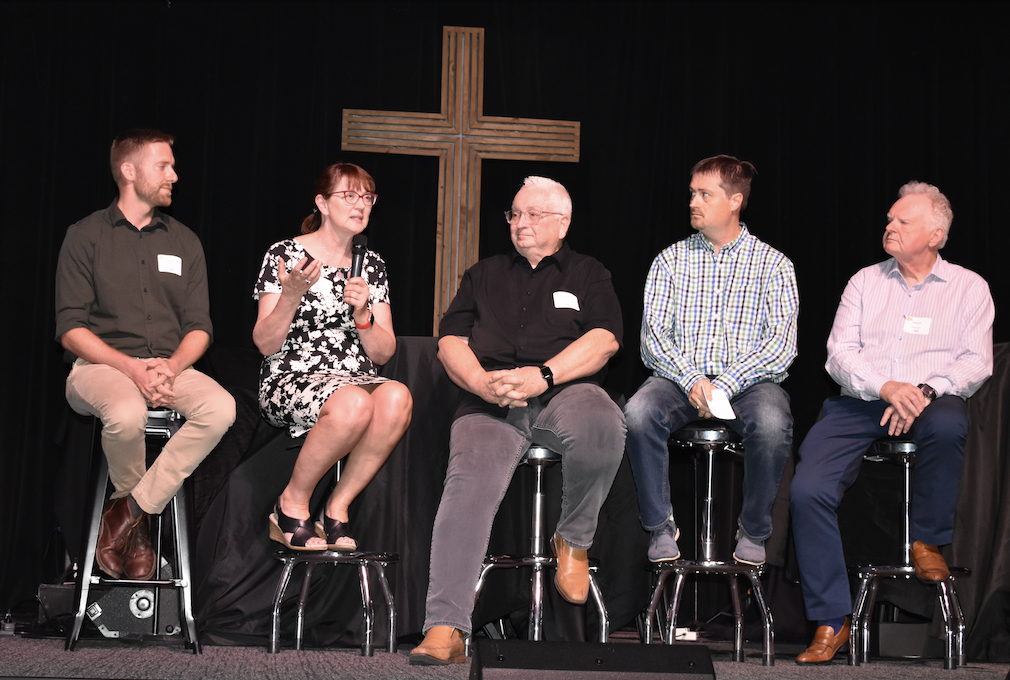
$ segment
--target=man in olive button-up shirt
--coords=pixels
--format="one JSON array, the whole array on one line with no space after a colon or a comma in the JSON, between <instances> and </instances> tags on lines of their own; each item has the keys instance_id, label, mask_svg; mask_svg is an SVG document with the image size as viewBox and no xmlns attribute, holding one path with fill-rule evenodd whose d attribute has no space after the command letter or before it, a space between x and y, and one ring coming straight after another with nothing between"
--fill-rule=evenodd
<instances>
[{"instance_id":1,"label":"man in olive button-up shirt","mask_svg":"<svg viewBox=\"0 0 1010 680\"><path fill-rule=\"evenodd\" d=\"M102 443L115 491L102 519L96 561L101 569L115 578L150 579L155 571L155 559L147 537L147 513L160 513L199 463L211 451L235 419L235 403L229 392L191 366L206 350L212 339L204 255L197 235L159 209L170 205L173 184L177 181L171 136L152 130L132 130L118 137L112 144L111 165L120 195L112 205L69 227L60 254L56 282L56 338L76 359L67 380L66 398L76 412L101 418ZM188 420L172 438L149 470L146 465L145 429L148 407L174 408Z\"/></svg>"}]
</instances>

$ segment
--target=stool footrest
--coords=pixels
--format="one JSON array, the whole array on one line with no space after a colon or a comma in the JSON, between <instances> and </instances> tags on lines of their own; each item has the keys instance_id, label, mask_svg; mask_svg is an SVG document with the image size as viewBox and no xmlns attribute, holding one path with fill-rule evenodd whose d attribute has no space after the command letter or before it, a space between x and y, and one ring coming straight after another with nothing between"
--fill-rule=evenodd
<instances>
[{"instance_id":1,"label":"stool footrest","mask_svg":"<svg viewBox=\"0 0 1010 680\"><path fill-rule=\"evenodd\" d=\"M711 561L676 560L664 562L649 563L648 568L654 572L672 571L676 573L699 573L728 574L733 575L755 573L759 576L764 573L765 565L752 565L733 562Z\"/></svg>"}]
</instances>

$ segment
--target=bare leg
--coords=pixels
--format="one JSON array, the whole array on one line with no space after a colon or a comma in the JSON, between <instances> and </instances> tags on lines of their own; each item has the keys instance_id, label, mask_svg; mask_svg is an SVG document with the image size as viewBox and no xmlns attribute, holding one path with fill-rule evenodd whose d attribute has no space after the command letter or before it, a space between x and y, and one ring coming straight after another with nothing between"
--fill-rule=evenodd
<instances>
[{"instance_id":1,"label":"bare leg","mask_svg":"<svg viewBox=\"0 0 1010 680\"><path fill-rule=\"evenodd\" d=\"M320 410L319 418L308 434L296 462L291 479L280 496L281 510L291 518L309 519L311 496L322 477L342 458L350 453L344 472L327 506L327 516L344 522L348 521L347 507L376 474L409 424L412 410L412 402L409 391L400 383L391 382L373 386L346 386L333 393ZM312 538L307 541L307 546L325 545L324 539Z\"/></svg>"},{"instance_id":2,"label":"bare leg","mask_svg":"<svg viewBox=\"0 0 1010 680\"><path fill-rule=\"evenodd\" d=\"M348 522L348 506L374 477L401 438L410 423L412 415L412 398L407 388L399 382L387 382L377 386L371 394L373 408L371 422L349 454L340 479L327 503L327 516L343 522Z\"/></svg>"}]
</instances>

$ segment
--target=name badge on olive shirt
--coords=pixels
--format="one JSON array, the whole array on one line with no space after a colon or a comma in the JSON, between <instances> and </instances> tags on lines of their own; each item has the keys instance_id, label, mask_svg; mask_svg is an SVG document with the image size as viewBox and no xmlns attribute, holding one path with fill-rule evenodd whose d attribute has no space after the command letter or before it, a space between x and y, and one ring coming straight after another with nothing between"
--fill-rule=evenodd
<instances>
[{"instance_id":1,"label":"name badge on olive shirt","mask_svg":"<svg viewBox=\"0 0 1010 680\"><path fill-rule=\"evenodd\" d=\"M158 272L171 273L181 277L182 274L182 259L178 256L166 254L158 254Z\"/></svg>"},{"instance_id":2,"label":"name badge on olive shirt","mask_svg":"<svg viewBox=\"0 0 1010 680\"><path fill-rule=\"evenodd\" d=\"M917 335L928 335L931 324L931 317L911 317L905 316L904 332Z\"/></svg>"},{"instance_id":3,"label":"name badge on olive shirt","mask_svg":"<svg viewBox=\"0 0 1010 680\"><path fill-rule=\"evenodd\" d=\"M564 291L556 291L553 294L555 308L559 309L566 308L580 311L580 308L578 298L572 293Z\"/></svg>"}]
</instances>

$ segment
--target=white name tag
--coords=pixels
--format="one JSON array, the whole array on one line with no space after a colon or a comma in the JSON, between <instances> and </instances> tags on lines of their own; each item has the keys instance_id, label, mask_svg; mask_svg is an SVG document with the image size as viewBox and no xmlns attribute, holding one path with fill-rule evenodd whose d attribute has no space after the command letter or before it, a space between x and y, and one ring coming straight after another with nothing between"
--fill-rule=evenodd
<instances>
[{"instance_id":1,"label":"white name tag","mask_svg":"<svg viewBox=\"0 0 1010 680\"><path fill-rule=\"evenodd\" d=\"M162 254L158 254L158 272L171 273L181 277L182 271L182 261L180 257L174 255Z\"/></svg>"},{"instance_id":2,"label":"white name tag","mask_svg":"<svg viewBox=\"0 0 1010 680\"><path fill-rule=\"evenodd\" d=\"M927 317L905 317L904 332L911 334L922 335L928 335L931 324L931 318Z\"/></svg>"},{"instance_id":3,"label":"white name tag","mask_svg":"<svg viewBox=\"0 0 1010 680\"><path fill-rule=\"evenodd\" d=\"M564 291L556 291L553 294L555 308L561 309L566 308L580 311L580 308L578 298L572 293Z\"/></svg>"}]
</instances>

